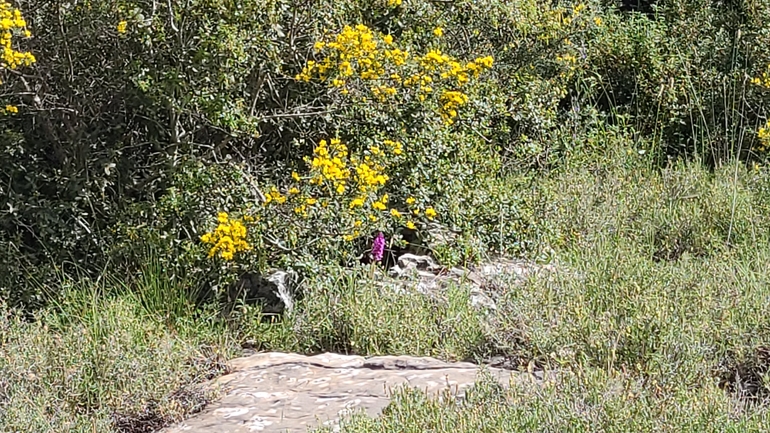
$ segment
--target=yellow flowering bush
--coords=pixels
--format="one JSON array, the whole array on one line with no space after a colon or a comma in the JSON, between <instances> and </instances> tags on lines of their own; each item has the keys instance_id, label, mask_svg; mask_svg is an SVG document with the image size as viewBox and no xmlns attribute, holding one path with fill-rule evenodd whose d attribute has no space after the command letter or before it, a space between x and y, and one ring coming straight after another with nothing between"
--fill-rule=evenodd
<instances>
[{"instance_id":1,"label":"yellow flowering bush","mask_svg":"<svg viewBox=\"0 0 770 433\"><path fill-rule=\"evenodd\" d=\"M415 230L424 222L438 220L440 211L429 205L429 189L417 197L410 194L405 182L413 183L419 181L411 173L428 174L420 165L425 161L424 154L434 158L443 153L462 155L451 147L461 146L461 139L448 148L442 143L453 141L448 138L434 141L431 147L409 142L433 129L425 129L421 132L404 126L390 131L387 125L402 124L407 105L437 119L436 128L443 128L455 123L471 99L467 91L473 82L494 65L492 56L482 56L469 61L462 61L445 53L435 43L422 54L415 54L410 48L399 46L392 36L360 24L355 26L346 26L337 34L328 35L312 44L317 58L308 60L295 78L298 82L317 84L330 89L344 107L364 107L358 115L367 117L370 112L382 117L383 123L370 117L364 133L358 132L350 142L338 137L318 140L304 160L304 167L293 171L289 183L279 182L265 190L263 212L275 215L284 223L294 221L292 230L321 233L348 242L378 229L395 235L400 229ZM445 34L442 27L433 27L433 38L440 38ZM393 175L398 176L399 182L392 183Z\"/></svg>"},{"instance_id":2,"label":"yellow flowering bush","mask_svg":"<svg viewBox=\"0 0 770 433\"><path fill-rule=\"evenodd\" d=\"M322 218L331 212L338 220L340 230L335 234L348 241L357 238L368 228L374 227L384 218L390 218L396 226L400 225L413 230L417 227L412 218L422 214L415 197L407 197L396 207L386 187L390 177L387 172L405 156L402 142L389 140L370 145L358 154L351 154L348 146L338 138L320 140L312 155L305 158L307 172L302 175L293 171L291 184L287 188L287 194L283 194L275 187L271 187L265 198L264 206L288 206L294 216L305 220ZM431 220L437 216L435 209L425 210L425 216Z\"/></svg>"},{"instance_id":3,"label":"yellow flowering bush","mask_svg":"<svg viewBox=\"0 0 770 433\"><path fill-rule=\"evenodd\" d=\"M545 63L527 64L528 45L516 46L516 38L507 38L502 51L484 39L498 32L459 34L457 22L424 17L417 21L431 24L403 28L393 20L397 13L431 9L423 4L379 1L377 5L384 21L375 28L360 24L343 26L339 32L327 32L309 42L309 57L293 75L299 93L316 95L315 105L328 109L322 128L293 137L291 158L271 180L254 180L255 184L268 186L260 190L259 225L268 249L278 256L334 250L345 260L360 253L356 246L380 230L390 238L419 229L420 239L433 239L432 231L439 226L476 230L466 220L498 209L478 208L486 196L471 192L477 187L479 176L494 176L500 169L499 138L489 134L495 125L504 134L512 123L503 116L515 117L523 124L543 125L543 115L553 112L582 63L579 47L570 36L597 24L583 6L566 7L535 4L501 6L531 19L518 42L533 40L538 62L550 53ZM533 112L533 121L515 111L520 107ZM519 20L503 21L506 30L515 30ZM497 80L504 80L512 86L502 94ZM504 111L506 101L516 103ZM455 57L452 53L472 53ZM469 35L473 45L466 45ZM442 248L455 248L447 243Z\"/></svg>"},{"instance_id":4,"label":"yellow flowering bush","mask_svg":"<svg viewBox=\"0 0 770 433\"><path fill-rule=\"evenodd\" d=\"M525 0L524 4L501 3L496 20L500 29L478 32L485 14L474 14L474 24L465 33L457 20L424 2L375 1L367 24L341 25L339 31L329 31L328 23L344 23L359 16L338 17L319 26L317 35L303 39L309 58L281 71L295 78L282 85L268 72L256 74L254 85L271 84L281 94L302 97L308 107L319 107L323 114L310 117L302 106L275 123L299 132L281 141L283 161L268 155L269 168L248 182L258 189L253 201L262 205L249 209L237 200L221 202L219 208L258 218L259 223L242 222L252 236L250 255L265 253L270 264L287 257L323 255L331 260L355 258L372 234L381 231L390 239L416 235L423 246L453 248L451 237L434 235L446 227L458 230L492 233L467 222L498 211L494 204L482 205L490 194L479 194L479 177L494 176L501 171L500 146L509 142L503 134L519 125L551 126L541 119L555 111L576 71L582 67L579 39L571 36L596 24L592 16L580 7L551 6ZM213 231L203 238L210 254L232 262L214 248L220 240ZM270 105L270 98L232 102L244 107ZM265 128L271 138L255 139L270 149L281 133ZM227 247L227 257L238 257L241 252ZM132 27L129 40L144 30ZM522 16L529 22L516 33ZM250 85L242 87L242 94L253 92ZM502 93L500 81L510 86Z\"/></svg>"},{"instance_id":5,"label":"yellow flowering bush","mask_svg":"<svg viewBox=\"0 0 770 433\"><path fill-rule=\"evenodd\" d=\"M452 124L458 116L460 107L469 101L462 88L486 70L491 69L495 60L490 56L479 57L466 63L441 51L437 46L422 55L416 54L397 46L392 35L378 33L363 24L345 27L340 33L315 43L314 49L324 56L319 60L309 60L301 72L294 77L299 81L308 82L315 79L324 83L355 101L366 101L369 97L380 103L396 106L411 102L422 103L431 98L440 99L439 114L444 123ZM437 37L443 36L444 32L440 26L432 32Z\"/></svg>"}]
</instances>

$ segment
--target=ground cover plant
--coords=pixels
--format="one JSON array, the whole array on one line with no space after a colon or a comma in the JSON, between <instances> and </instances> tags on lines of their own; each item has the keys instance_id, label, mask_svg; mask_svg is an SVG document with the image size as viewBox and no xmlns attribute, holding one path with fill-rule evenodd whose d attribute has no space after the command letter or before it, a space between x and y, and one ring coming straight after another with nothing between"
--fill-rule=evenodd
<instances>
[{"instance_id":1,"label":"ground cover plant","mask_svg":"<svg viewBox=\"0 0 770 433\"><path fill-rule=\"evenodd\" d=\"M353 416L343 431L762 431L770 422L770 289L767 269L770 221L770 172L767 168L770 4L675 0L646 4L638 11L606 1L542 1L302 0L70 1L35 0L17 3L0 1L0 99L0 387L0 431L153 431L195 413L217 395L197 385L226 371L226 360L239 354L243 344L258 350L425 355L478 362L501 354L522 371L545 370L556 374L542 386L516 382L508 391L484 381L463 401L437 403L416 392L401 392L379 420ZM403 252L427 253L446 266L469 266L499 255L555 265L556 272L502 288L493 316L471 306L467 284L450 285L441 303L414 292L398 293L381 288L382 272ZM302 291L291 311L276 317L230 294L245 275L264 275L275 269L291 270Z\"/></svg>"}]
</instances>

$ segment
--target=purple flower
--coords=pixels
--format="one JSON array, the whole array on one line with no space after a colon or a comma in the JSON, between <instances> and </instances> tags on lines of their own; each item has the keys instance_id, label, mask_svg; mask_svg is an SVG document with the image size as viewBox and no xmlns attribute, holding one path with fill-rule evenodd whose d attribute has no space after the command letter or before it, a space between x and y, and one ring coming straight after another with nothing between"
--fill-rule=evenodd
<instances>
[{"instance_id":1,"label":"purple flower","mask_svg":"<svg viewBox=\"0 0 770 433\"><path fill-rule=\"evenodd\" d=\"M371 254L372 258L377 262L381 261L383 257L384 253L385 243L385 238L382 232L379 232L375 238L372 245Z\"/></svg>"}]
</instances>

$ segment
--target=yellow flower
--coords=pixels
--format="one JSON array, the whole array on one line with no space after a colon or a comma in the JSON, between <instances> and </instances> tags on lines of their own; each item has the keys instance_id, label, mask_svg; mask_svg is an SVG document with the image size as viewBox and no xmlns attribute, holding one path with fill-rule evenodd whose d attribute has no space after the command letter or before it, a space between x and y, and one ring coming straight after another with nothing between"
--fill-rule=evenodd
<instances>
[{"instance_id":1,"label":"yellow flower","mask_svg":"<svg viewBox=\"0 0 770 433\"><path fill-rule=\"evenodd\" d=\"M399 6L402 4L402 0L388 0L388 6L391 7Z\"/></svg>"},{"instance_id":2,"label":"yellow flower","mask_svg":"<svg viewBox=\"0 0 770 433\"><path fill-rule=\"evenodd\" d=\"M493 66L494 60L492 56L485 56L487 57L476 58L474 62L482 67L489 69Z\"/></svg>"},{"instance_id":3,"label":"yellow flower","mask_svg":"<svg viewBox=\"0 0 770 433\"><path fill-rule=\"evenodd\" d=\"M345 191L345 185L343 184L339 184L336 189L336 192L339 194L343 194Z\"/></svg>"},{"instance_id":4,"label":"yellow flower","mask_svg":"<svg viewBox=\"0 0 770 433\"><path fill-rule=\"evenodd\" d=\"M311 206L317 203L317 199L310 197L308 197L305 202L306 202L306 204Z\"/></svg>"},{"instance_id":5,"label":"yellow flower","mask_svg":"<svg viewBox=\"0 0 770 433\"><path fill-rule=\"evenodd\" d=\"M435 29L434 27L433 34L438 37L444 36L443 35L443 29L440 27L436 27Z\"/></svg>"},{"instance_id":6,"label":"yellow flower","mask_svg":"<svg viewBox=\"0 0 770 433\"><path fill-rule=\"evenodd\" d=\"M5 111L9 113L18 113L18 107L17 107L13 105L6 105L5 107Z\"/></svg>"},{"instance_id":7,"label":"yellow flower","mask_svg":"<svg viewBox=\"0 0 770 433\"><path fill-rule=\"evenodd\" d=\"M120 21L117 26L117 32L122 34L126 32L127 27L127 23L124 19L124 21Z\"/></svg>"},{"instance_id":8,"label":"yellow flower","mask_svg":"<svg viewBox=\"0 0 770 433\"><path fill-rule=\"evenodd\" d=\"M431 207L430 207L425 210L425 214L427 218L431 220L435 217L437 216L437 212Z\"/></svg>"},{"instance_id":9,"label":"yellow flower","mask_svg":"<svg viewBox=\"0 0 770 433\"><path fill-rule=\"evenodd\" d=\"M294 180L298 182L300 181L300 177L298 173L294 172L293 171L291 175Z\"/></svg>"},{"instance_id":10,"label":"yellow flower","mask_svg":"<svg viewBox=\"0 0 770 433\"><path fill-rule=\"evenodd\" d=\"M297 188L295 187L291 187L293 188L289 189L288 193L293 195L295 194L299 194L300 192L301 191Z\"/></svg>"},{"instance_id":11,"label":"yellow flower","mask_svg":"<svg viewBox=\"0 0 770 433\"><path fill-rule=\"evenodd\" d=\"M231 220L226 212L220 212L217 216L218 225L214 230L201 236L200 240L204 243L212 245L208 253L208 257L213 257L218 254L224 260L228 261L234 258L235 253L251 249L251 245L246 240L248 232L247 229L240 220ZM250 220L250 217L244 215L244 220Z\"/></svg>"},{"instance_id":12,"label":"yellow flower","mask_svg":"<svg viewBox=\"0 0 770 433\"><path fill-rule=\"evenodd\" d=\"M406 226L407 228L411 230L415 230L416 228L415 224L411 221L407 221Z\"/></svg>"},{"instance_id":13,"label":"yellow flower","mask_svg":"<svg viewBox=\"0 0 770 433\"><path fill-rule=\"evenodd\" d=\"M273 201L274 201L280 204L285 203L286 199L286 197L281 194L275 187L272 187L269 193L266 195L265 200L265 204L267 204Z\"/></svg>"},{"instance_id":14,"label":"yellow flower","mask_svg":"<svg viewBox=\"0 0 770 433\"><path fill-rule=\"evenodd\" d=\"M384 44L391 45L393 42L393 37L390 35L385 35L384 37L383 35L383 41L386 43Z\"/></svg>"},{"instance_id":15,"label":"yellow flower","mask_svg":"<svg viewBox=\"0 0 770 433\"><path fill-rule=\"evenodd\" d=\"M396 218L401 218L402 216L402 214L396 209L391 209L390 213L392 214L390 215Z\"/></svg>"},{"instance_id":16,"label":"yellow flower","mask_svg":"<svg viewBox=\"0 0 770 433\"><path fill-rule=\"evenodd\" d=\"M406 203L409 205L413 205L416 201L417 200L413 197L409 197L406 199Z\"/></svg>"},{"instance_id":17,"label":"yellow flower","mask_svg":"<svg viewBox=\"0 0 770 433\"><path fill-rule=\"evenodd\" d=\"M372 207L377 210L384 210L388 207L385 204L379 201L375 201L377 202L372 203Z\"/></svg>"}]
</instances>

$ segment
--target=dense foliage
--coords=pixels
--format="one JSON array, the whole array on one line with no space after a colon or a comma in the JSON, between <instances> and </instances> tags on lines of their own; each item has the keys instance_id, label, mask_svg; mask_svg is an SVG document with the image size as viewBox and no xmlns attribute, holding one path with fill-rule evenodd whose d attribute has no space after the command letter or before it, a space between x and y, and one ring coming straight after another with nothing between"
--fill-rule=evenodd
<instances>
[{"instance_id":1,"label":"dense foliage","mask_svg":"<svg viewBox=\"0 0 770 433\"><path fill-rule=\"evenodd\" d=\"M324 262L351 263L365 255L375 234L384 232L391 248L428 248L444 262L475 260L491 251L503 254L539 254L556 241L538 215L547 205L527 196L528 178L558 167L565 156L580 152L603 152L610 142L599 139L610 128L635 139L640 150L653 153L662 168L673 157L699 158L712 165L733 157L761 162L770 136L766 125L770 56L770 2L741 3L688 0L661 1L639 13L604 1L458 0L454 1L206 0L77 0L71 1L31 0L20 10L1 2L3 54L3 111L0 143L0 297L15 305L38 306L45 298L35 284L61 272L132 271L150 249L161 257L169 275L213 287L244 272Z\"/></svg>"}]
</instances>

